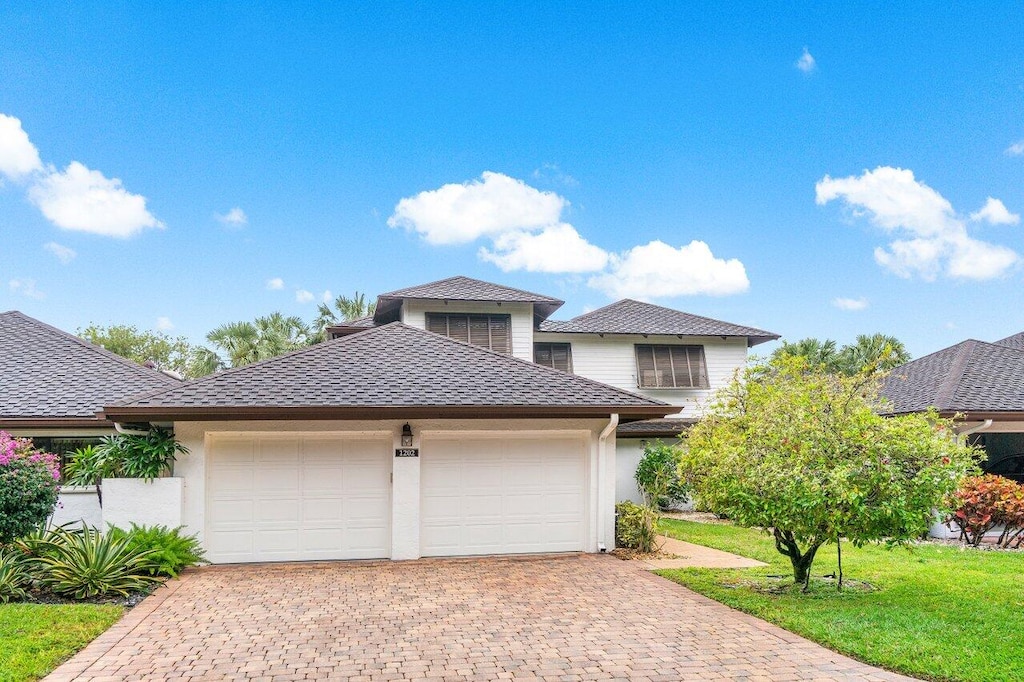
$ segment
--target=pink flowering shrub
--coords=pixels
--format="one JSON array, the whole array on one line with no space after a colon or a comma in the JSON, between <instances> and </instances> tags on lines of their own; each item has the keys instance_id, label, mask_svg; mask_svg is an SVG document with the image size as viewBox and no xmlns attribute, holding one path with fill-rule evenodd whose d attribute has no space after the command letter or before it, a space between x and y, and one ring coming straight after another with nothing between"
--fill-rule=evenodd
<instances>
[{"instance_id":1,"label":"pink flowering shrub","mask_svg":"<svg viewBox=\"0 0 1024 682\"><path fill-rule=\"evenodd\" d=\"M0 431L0 545L10 542L29 533L45 523L53 512L58 498L60 473L58 456L37 450L30 439L15 438L5 431Z\"/></svg>"}]
</instances>

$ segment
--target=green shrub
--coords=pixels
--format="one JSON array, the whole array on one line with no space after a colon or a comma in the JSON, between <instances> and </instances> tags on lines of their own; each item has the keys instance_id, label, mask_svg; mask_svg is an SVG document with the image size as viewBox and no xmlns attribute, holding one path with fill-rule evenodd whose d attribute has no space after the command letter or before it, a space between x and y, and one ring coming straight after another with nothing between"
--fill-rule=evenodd
<instances>
[{"instance_id":1,"label":"green shrub","mask_svg":"<svg viewBox=\"0 0 1024 682\"><path fill-rule=\"evenodd\" d=\"M0 548L0 604L5 604L11 601L20 601L28 598L27 588L32 580L24 559L16 550Z\"/></svg>"},{"instance_id":2,"label":"green shrub","mask_svg":"<svg viewBox=\"0 0 1024 682\"><path fill-rule=\"evenodd\" d=\"M129 531L111 526L108 531L109 536L126 540L128 547L134 550L148 553L142 567L151 575L160 575L175 578L184 568L205 563L205 555L197 537L181 535L182 527L171 529L165 526L140 526L133 523Z\"/></svg>"},{"instance_id":3,"label":"green shrub","mask_svg":"<svg viewBox=\"0 0 1024 682\"><path fill-rule=\"evenodd\" d=\"M53 455L35 449L31 440L11 437L6 431L0 431L0 544L5 544L43 525L52 514L58 500L60 475L57 458Z\"/></svg>"},{"instance_id":4,"label":"green shrub","mask_svg":"<svg viewBox=\"0 0 1024 682\"><path fill-rule=\"evenodd\" d=\"M149 552L130 548L127 539L105 536L95 529L88 528L83 525L82 530L74 531L61 527L51 531L44 550L35 562L39 584L53 593L77 599L85 599L113 594L125 596L144 589L158 581L145 570Z\"/></svg>"},{"instance_id":5,"label":"green shrub","mask_svg":"<svg viewBox=\"0 0 1024 682\"><path fill-rule=\"evenodd\" d=\"M673 508L687 501L690 493L690 489L680 474L680 463L683 455L682 448L668 445L658 440L645 444L644 453L635 472L635 480L648 505L664 509Z\"/></svg>"},{"instance_id":6,"label":"green shrub","mask_svg":"<svg viewBox=\"0 0 1024 682\"><path fill-rule=\"evenodd\" d=\"M104 437L100 445L83 447L73 453L69 463L66 479L71 485L98 485L103 478L117 477L138 478L149 480L159 477L170 469L178 454L187 454L188 450L174 439L173 433L167 429L154 428L145 435L121 434Z\"/></svg>"},{"instance_id":7,"label":"green shrub","mask_svg":"<svg viewBox=\"0 0 1024 682\"><path fill-rule=\"evenodd\" d=\"M616 546L632 549L646 553L654 552L658 549L656 541L657 532L656 525L657 517L655 511L649 507L638 505L629 501L625 501L616 504Z\"/></svg>"}]
</instances>

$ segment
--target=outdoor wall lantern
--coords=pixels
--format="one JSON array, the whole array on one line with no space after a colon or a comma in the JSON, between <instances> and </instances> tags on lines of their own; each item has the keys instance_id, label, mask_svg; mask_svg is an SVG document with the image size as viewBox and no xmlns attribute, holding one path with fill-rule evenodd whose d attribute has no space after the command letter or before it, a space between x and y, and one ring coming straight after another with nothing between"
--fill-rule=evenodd
<instances>
[{"instance_id":1,"label":"outdoor wall lantern","mask_svg":"<svg viewBox=\"0 0 1024 682\"><path fill-rule=\"evenodd\" d=\"M407 423L403 426L401 438L401 443L402 447L408 448L413 446L413 434L409 423Z\"/></svg>"}]
</instances>

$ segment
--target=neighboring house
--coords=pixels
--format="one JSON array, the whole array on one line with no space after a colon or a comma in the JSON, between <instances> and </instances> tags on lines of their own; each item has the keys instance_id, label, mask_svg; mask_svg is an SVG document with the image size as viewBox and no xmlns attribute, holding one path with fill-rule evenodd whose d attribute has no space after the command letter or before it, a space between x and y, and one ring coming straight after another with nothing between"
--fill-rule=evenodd
<instances>
[{"instance_id":1,"label":"neighboring house","mask_svg":"<svg viewBox=\"0 0 1024 682\"><path fill-rule=\"evenodd\" d=\"M669 403L677 407L669 418L625 423L617 427L617 500L641 501L633 476L646 440L660 438L670 442L700 417L712 393L725 385L746 362L748 347L779 338L777 334L627 299L562 322L548 319L564 302L550 297L464 277L453 277L380 295L375 314L328 329L335 338L396 320L445 335Z\"/></svg>"},{"instance_id":2,"label":"neighboring house","mask_svg":"<svg viewBox=\"0 0 1024 682\"><path fill-rule=\"evenodd\" d=\"M98 443L101 436L115 434L113 422L96 416L104 405L136 393L180 385L181 382L153 369L146 368L16 311L0 313L0 428L20 437L31 437L41 449L61 455L65 461L68 453L85 445ZM93 525L101 525L100 510L94 488L63 487L54 523L83 519Z\"/></svg>"},{"instance_id":3,"label":"neighboring house","mask_svg":"<svg viewBox=\"0 0 1024 682\"><path fill-rule=\"evenodd\" d=\"M890 411L896 414L919 412L933 407L944 417L958 417L957 430L973 443L983 447L989 458L983 465L984 470L1024 480L1024 332L992 343L975 340L968 340L897 367L886 379L882 393L891 402Z\"/></svg>"}]
</instances>

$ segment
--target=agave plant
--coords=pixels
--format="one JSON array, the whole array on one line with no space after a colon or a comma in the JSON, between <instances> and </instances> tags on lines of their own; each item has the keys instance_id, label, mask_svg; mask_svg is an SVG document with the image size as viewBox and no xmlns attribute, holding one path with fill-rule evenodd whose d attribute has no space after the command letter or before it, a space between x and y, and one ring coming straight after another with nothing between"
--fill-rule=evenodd
<instances>
[{"instance_id":1,"label":"agave plant","mask_svg":"<svg viewBox=\"0 0 1024 682\"><path fill-rule=\"evenodd\" d=\"M31 577L23 557L16 550L0 548L0 604L5 604L11 601L20 601L28 598L27 588L31 581Z\"/></svg>"},{"instance_id":2,"label":"agave plant","mask_svg":"<svg viewBox=\"0 0 1024 682\"><path fill-rule=\"evenodd\" d=\"M147 573L146 564L151 551L132 549L126 539L101 534L98 530L83 525L82 529L73 531L66 528L59 528L52 531L51 548L37 559L41 569L38 579L42 586L57 594L74 598L78 600L113 594L126 596L160 581Z\"/></svg>"}]
</instances>

